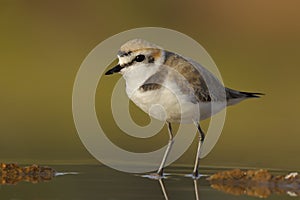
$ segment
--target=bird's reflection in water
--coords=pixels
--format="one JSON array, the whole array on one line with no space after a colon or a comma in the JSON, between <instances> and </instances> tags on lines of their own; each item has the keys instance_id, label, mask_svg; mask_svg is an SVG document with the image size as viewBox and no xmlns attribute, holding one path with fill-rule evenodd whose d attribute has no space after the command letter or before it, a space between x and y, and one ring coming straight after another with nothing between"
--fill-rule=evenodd
<instances>
[{"instance_id":1,"label":"bird's reflection in water","mask_svg":"<svg viewBox=\"0 0 300 200\"><path fill-rule=\"evenodd\" d=\"M165 199L165 200L169 200L168 196L164 182L164 179L163 178L159 178L158 181L160 185L161 189L162 192ZM198 184L198 179L194 179L193 181L195 194L195 200L199 200Z\"/></svg>"},{"instance_id":2,"label":"bird's reflection in water","mask_svg":"<svg viewBox=\"0 0 300 200\"><path fill-rule=\"evenodd\" d=\"M168 200L169 199L166 191L163 179L159 178L161 179L158 179L161 189L165 199Z\"/></svg>"},{"instance_id":3,"label":"bird's reflection in water","mask_svg":"<svg viewBox=\"0 0 300 200\"><path fill-rule=\"evenodd\" d=\"M199 200L198 185L198 179L194 179L193 183L194 181L195 198L197 200Z\"/></svg>"}]
</instances>

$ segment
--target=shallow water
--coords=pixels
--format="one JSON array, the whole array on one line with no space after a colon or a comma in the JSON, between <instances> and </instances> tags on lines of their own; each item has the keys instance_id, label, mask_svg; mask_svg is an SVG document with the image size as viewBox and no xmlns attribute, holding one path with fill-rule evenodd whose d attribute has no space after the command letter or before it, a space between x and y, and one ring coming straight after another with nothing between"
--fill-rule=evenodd
<instances>
[{"instance_id":1,"label":"shallow water","mask_svg":"<svg viewBox=\"0 0 300 200\"><path fill-rule=\"evenodd\" d=\"M34 184L26 182L21 182L15 185L0 185L0 199L104 199L111 200L120 199L124 200L147 199L198 199L204 200L215 199L258 199L258 197L243 195L238 196L229 194L213 189L205 178L205 176L195 181L191 178L185 176L190 173L191 168L179 167L168 167L166 171L169 175L162 182L144 177L140 174L133 174L120 172L109 168L105 166L93 165L81 166L77 165L73 166L61 165L51 166L60 172L78 172L78 174L69 174L57 176L51 181ZM272 194L265 199L293 199L286 194ZM210 175L223 169L209 168L201 168L202 175ZM271 172L274 174L286 174L286 172Z\"/></svg>"}]
</instances>

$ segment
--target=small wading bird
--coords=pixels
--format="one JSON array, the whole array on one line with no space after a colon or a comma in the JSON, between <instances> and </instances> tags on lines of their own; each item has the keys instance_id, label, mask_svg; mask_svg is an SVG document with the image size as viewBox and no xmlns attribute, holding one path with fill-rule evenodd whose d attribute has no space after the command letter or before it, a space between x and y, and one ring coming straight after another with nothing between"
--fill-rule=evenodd
<instances>
[{"instance_id":1,"label":"small wading bird","mask_svg":"<svg viewBox=\"0 0 300 200\"><path fill-rule=\"evenodd\" d=\"M243 92L227 88L209 71L193 60L163 49L156 45L141 39L133 39L122 45L118 53L119 64L105 73L107 75L118 73L122 74L126 82L126 93L131 100L146 113L155 118L162 121L166 121L169 134L169 143L156 175L162 176L165 163L173 142L173 136L171 123L194 123L198 129L199 135L199 140L195 163L193 171L193 176L197 178L199 174L198 171L200 151L205 135L200 126L199 121L210 117L220 111L227 106L232 105L249 98L256 98L263 94L257 93ZM151 109L153 105L160 105L164 109Z\"/></svg>"}]
</instances>

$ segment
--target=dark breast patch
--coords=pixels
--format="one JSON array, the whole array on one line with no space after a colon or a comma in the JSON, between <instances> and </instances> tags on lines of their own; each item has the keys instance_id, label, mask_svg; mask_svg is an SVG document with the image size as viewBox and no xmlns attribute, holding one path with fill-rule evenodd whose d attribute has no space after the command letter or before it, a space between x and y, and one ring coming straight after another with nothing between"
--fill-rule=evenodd
<instances>
[{"instance_id":1,"label":"dark breast patch","mask_svg":"<svg viewBox=\"0 0 300 200\"><path fill-rule=\"evenodd\" d=\"M168 73L167 69L163 67L160 70L148 78L138 89L144 92L154 90L160 89L162 86L163 82L164 82L166 77Z\"/></svg>"},{"instance_id":2,"label":"dark breast patch","mask_svg":"<svg viewBox=\"0 0 300 200\"><path fill-rule=\"evenodd\" d=\"M142 85L142 87L141 85L139 89L143 91L144 92L154 90L160 89L162 86L162 85L155 83L149 83L147 84L148 83Z\"/></svg>"}]
</instances>

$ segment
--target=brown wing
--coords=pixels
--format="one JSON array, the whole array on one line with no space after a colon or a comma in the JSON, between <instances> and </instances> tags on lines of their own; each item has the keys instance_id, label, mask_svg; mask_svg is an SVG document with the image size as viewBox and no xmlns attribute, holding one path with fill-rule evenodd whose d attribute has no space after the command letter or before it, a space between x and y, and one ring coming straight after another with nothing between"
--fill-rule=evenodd
<instances>
[{"instance_id":1,"label":"brown wing","mask_svg":"<svg viewBox=\"0 0 300 200\"><path fill-rule=\"evenodd\" d=\"M196 98L199 103L199 101L204 102L210 102L212 99L207 86L205 79L202 75L197 68L180 55L170 52L166 51L164 64L169 67L173 68L176 72L181 74L184 78L179 78L179 80L178 81L178 76L173 76L173 77L178 84L180 89L181 88L182 88L182 92L185 93L190 93L192 88L192 90L193 94Z\"/></svg>"}]
</instances>

